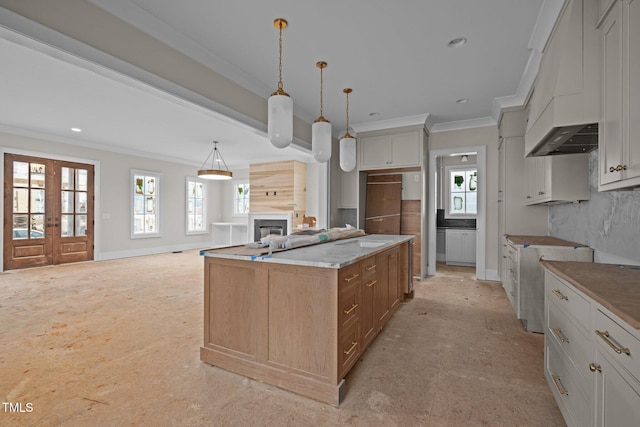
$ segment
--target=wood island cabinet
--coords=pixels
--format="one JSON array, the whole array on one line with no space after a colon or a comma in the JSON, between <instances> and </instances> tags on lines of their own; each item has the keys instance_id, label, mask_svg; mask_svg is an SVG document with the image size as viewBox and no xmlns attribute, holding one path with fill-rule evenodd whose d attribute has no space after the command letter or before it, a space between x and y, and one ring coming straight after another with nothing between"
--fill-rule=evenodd
<instances>
[{"instance_id":1,"label":"wood island cabinet","mask_svg":"<svg viewBox=\"0 0 640 427\"><path fill-rule=\"evenodd\" d=\"M201 348L201 361L337 406L343 398L345 376L398 308L404 297L403 280L406 288L409 246L406 241L372 253L342 268L331 268L205 256L204 327L204 344Z\"/></svg>"}]
</instances>

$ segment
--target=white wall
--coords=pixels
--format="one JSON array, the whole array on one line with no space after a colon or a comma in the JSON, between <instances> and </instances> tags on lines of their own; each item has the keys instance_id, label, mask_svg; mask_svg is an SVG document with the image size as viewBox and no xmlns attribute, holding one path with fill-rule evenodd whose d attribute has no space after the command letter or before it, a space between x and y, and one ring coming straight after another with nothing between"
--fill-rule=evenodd
<instances>
[{"instance_id":1,"label":"white wall","mask_svg":"<svg viewBox=\"0 0 640 427\"><path fill-rule=\"evenodd\" d=\"M186 214L185 187L186 176L197 176L197 166L193 166L146 158L31 137L21 136L0 132L0 151L37 156L71 160L96 164L95 260L201 248L211 247L211 234L195 235L185 235ZM131 168L161 173L161 237L136 239L130 239L130 176ZM218 214L219 205L218 200L222 191L222 183L210 181L208 211L209 221Z\"/></svg>"}]
</instances>

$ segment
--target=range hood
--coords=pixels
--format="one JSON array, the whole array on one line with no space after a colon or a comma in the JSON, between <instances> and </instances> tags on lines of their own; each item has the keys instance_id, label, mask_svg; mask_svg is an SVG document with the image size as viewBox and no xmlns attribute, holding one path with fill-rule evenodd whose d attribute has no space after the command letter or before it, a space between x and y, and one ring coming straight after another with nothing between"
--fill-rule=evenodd
<instances>
[{"instance_id":1,"label":"range hood","mask_svg":"<svg viewBox=\"0 0 640 427\"><path fill-rule=\"evenodd\" d=\"M525 156L540 156L562 154L586 153L597 148L600 104L599 92L600 72L600 42L596 24L598 13L596 0L566 0L565 6L558 19L542 58L530 105L528 126L525 136Z\"/></svg>"},{"instance_id":2,"label":"range hood","mask_svg":"<svg viewBox=\"0 0 640 427\"><path fill-rule=\"evenodd\" d=\"M540 156L564 154L569 154L586 153L592 151L598 147L598 122L584 125L573 125L553 128L549 134L531 151L530 156Z\"/></svg>"}]
</instances>

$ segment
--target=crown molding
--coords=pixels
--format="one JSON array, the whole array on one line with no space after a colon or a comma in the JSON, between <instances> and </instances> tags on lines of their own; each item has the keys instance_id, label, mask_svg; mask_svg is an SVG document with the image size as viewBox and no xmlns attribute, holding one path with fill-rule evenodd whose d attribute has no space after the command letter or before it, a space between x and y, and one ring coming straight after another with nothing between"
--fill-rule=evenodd
<instances>
[{"instance_id":1,"label":"crown molding","mask_svg":"<svg viewBox=\"0 0 640 427\"><path fill-rule=\"evenodd\" d=\"M390 119L354 124L350 127L357 133L362 132L367 132L379 130L397 128L401 127L421 125L423 126L426 124L429 114L420 114L422 115L409 116Z\"/></svg>"}]
</instances>

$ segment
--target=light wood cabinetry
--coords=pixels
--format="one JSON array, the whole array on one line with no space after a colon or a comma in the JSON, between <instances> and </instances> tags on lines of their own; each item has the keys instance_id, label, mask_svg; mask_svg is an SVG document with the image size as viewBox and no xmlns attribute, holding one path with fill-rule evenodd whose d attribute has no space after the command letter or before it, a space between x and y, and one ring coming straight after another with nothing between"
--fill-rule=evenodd
<instances>
[{"instance_id":1,"label":"light wood cabinetry","mask_svg":"<svg viewBox=\"0 0 640 427\"><path fill-rule=\"evenodd\" d=\"M590 196L588 154L567 154L561 155L525 158L525 165L527 180L527 191L525 197L525 203L529 205L545 203L572 202L582 200L588 200Z\"/></svg>"},{"instance_id":2,"label":"light wood cabinetry","mask_svg":"<svg viewBox=\"0 0 640 427\"><path fill-rule=\"evenodd\" d=\"M452 229L446 229L445 258L447 265L463 265L474 266L476 263L476 230Z\"/></svg>"},{"instance_id":3,"label":"light wood cabinetry","mask_svg":"<svg viewBox=\"0 0 640 427\"><path fill-rule=\"evenodd\" d=\"M306 163L291 160L279 162L251 164L249 170L250 190L250 212L292 212L292 229L303 223L303 218L306 211Z\"/></svg>"},{"instance_id":4,"label":"light wood cabinetry","mask_svg":"<svg viewBox=\"0 0 640 427\"><path fill-rule=\"evenodd\" d=\"M600 178L599 191L636 187L640 186L640 0L615 0L601 3L600 11L605 13L599 27L603 55L602 110L599 134L599 163Z\"/></svg>"},{"instance_id":5,"label":"light wood cabinetry","mask_svg":"<svg viewBox=\"0 0 640 427\"><path fill-rule=\"evenodd\" d=\"M411 131L383 134L373 133L358 137L358 146L359 170L370 170L396 168L421 167L423 155L422 138L422 130L411 130Z\"/></svg>"},{"instance_id":6,"label":"light wood cabinetry","mask_svg":"<svg viewBox=\"0 0 640 427\"><path fill-rule=\"evenodd\" d=\"M222 258L205 256L205 289L204 344L201 348L201 360L228 370L257 379L330 404L338 405L344 394L344 377L398 308L404 297L402 284L406 285L408 265L408 243L404 242L369 255L351 264L339 269Z\"/></svg>"},{"instance_id":7,"label":"light wood cabinetry","mask_svg":"<svg viewBox=\"0 0 640 427\"><path fill-rule=\"evenodd\" d=\"M579 290L566 280L547 270L545 274L545 308L546 320L545 343L545 375L568 426L636 426L640 415L640 361L637 357L640 352L640 331L632 327L602 305Z\"/></svg>"}]
</instances>

